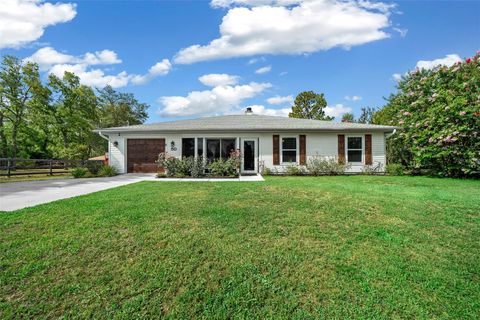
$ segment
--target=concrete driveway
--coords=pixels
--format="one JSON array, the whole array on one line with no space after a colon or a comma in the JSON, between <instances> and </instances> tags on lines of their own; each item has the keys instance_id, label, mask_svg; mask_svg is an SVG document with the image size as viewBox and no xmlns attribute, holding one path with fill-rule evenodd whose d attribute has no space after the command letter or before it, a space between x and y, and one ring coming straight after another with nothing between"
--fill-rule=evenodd
<instances>
[{"instance_id":1,"label":"concrete driveway","mask_svg":"<svg viewBox=\"0 0 480 320\"><path fill-rule=\"evenodd\" d=\"M0 184L0 211L11 211L63 199L91 193L146 180L155 180L155 174L125 174L119 176L103 178L65 179L21 182L3 183Z\"/></svg>"}]
</instances>

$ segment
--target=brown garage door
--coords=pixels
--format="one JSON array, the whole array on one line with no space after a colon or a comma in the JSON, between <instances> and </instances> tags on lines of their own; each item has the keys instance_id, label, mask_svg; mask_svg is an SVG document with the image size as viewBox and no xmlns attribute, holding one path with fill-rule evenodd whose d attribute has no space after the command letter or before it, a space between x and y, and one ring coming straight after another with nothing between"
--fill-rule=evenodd
<instances>
[{"instance_id":1,"label":"brown garage door","mask_svg":"<svg viewBox=\"0 0 480 320\"><path fill-rule=\"evenodd\" d=\"M165 152L165 139L127 139L127 173L138 172L157 172L158 168L155 162L158 158L159 153Z\"/></svg>"}]
</instances>

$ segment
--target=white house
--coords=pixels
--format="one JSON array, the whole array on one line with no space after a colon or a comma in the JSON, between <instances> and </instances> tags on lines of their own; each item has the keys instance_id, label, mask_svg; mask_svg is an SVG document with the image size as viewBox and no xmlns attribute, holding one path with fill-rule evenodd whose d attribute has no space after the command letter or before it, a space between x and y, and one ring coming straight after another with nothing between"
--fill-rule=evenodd
<instances>
[{"instance_id":1,"label":"white house","mask_svg":"<svg viewBox=\"0 0 480 320\"><path fill-rule=\"evenodd\" d=\"M393 133L396 128L391 126L325 121L268 116L253 114L248 108L244 115L232 115L138 125L102 129L96 131L108 140L109 164L117 168L120 173L141 172L157 172L155 161L160 153L165 152L176 157L202 156L209 161L222 157L227 157L232 150L240 149L242 157L241 173L255 173L267 168L281 172L289 165L306 165L310 157L315 156L332 157L350 164L349 172L360 172L366 164L385 168L386 158L385 145L386 135Z\"/></svg>"}]
</instances>

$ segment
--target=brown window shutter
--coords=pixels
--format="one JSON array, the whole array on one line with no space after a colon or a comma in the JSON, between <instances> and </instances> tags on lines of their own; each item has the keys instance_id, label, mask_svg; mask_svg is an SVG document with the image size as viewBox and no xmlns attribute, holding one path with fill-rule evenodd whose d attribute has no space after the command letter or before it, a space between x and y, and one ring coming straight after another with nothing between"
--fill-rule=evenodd
<instances>
[{"instance_id":1,"label":"brown window shutter","mask_svg":"<svg viewBox=\"0 0 480 320\"><path fill-rule=\"evenodd\" d=\"M273 165L278 165L280 164L279 147L279 135L273 135Z\"/></svg>"},{"instance_id":2,"label":"brown window shutter","mask_svg":"<svg viewBox=\"0 0 480 320\"><path fill-rule=\"evenodd\" d=\"M371 134L366 134L365 137L365 164L368 165L372 165L373 161L372 160L372 138Z\"/></svg>"},{"instance_id":3,"label":"brown window shutter","mask_svg":"<svg viewBox=\"0 0 480 320\"><path fill-rule=\"evenodd\" d=\"M306 163L306 135L301 135L299 136L300 144L300 165L305 165Z\"/></svg>"},{"instance_id":4,"label":"brown window shutter","mask_svg":"<svg viewBox=\"0 0 480 320\"><path fill-rule=\"evenodd\" d=\"M344 164L345 162L345 136L343 135L338 135L338 161L340 164Z\"/></svg>"}]
</instances>

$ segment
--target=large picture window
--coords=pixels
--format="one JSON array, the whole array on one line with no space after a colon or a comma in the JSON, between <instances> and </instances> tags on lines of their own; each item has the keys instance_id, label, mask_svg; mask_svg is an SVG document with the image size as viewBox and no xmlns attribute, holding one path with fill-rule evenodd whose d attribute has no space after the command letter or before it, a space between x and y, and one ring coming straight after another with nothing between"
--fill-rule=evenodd
<instances>
[{"instance_id":1,"label":"large picture window","mask_svg":"<svg viewBox=\"0 0 480 320\"><path fill-rule=\"evenodd\" d=\"M206 139L206 156L208 161L211 162L217 159L221 158L226 159L230 157L230 152L235 151L236 143L236 139Z\"/></svg>"},{"instance_id":2,"label":"large picture window","mask_svg":"<svg viewBox=\"0 0 480 320\"><path fill-rule=\"evenodd\" d=\"M363 151L362 142L362 137L348 137L347 140L347 161L350 163L361 163L362 161L362 155Z\"/></svg>"},{"instance_id":3,"label":"large picture window","mask_svg":"<svg viewBox=\"0 0 480 320\"><path fill-rule=\"evenodd\" d=\"M281 152L282 158L282 163L293 163L297 162L297 138L295 137L286 137L282 138L282 145L281 143L282 148Z\"/></svg>"},{"instance_id":4,"label":"large picture window","mask_svg":"<svg viewBox=\"0 0 480 320\"><path fill-rule=\"evenodd\" d=\"M194 157L195 147L195 139L193 138L183 138L182 141L182 158L185 157Z\"/></svg>"}]
</instances>

